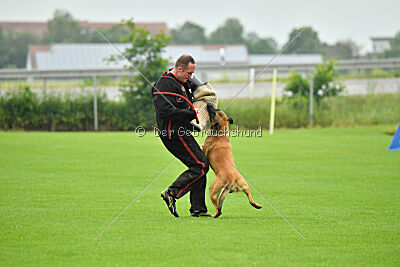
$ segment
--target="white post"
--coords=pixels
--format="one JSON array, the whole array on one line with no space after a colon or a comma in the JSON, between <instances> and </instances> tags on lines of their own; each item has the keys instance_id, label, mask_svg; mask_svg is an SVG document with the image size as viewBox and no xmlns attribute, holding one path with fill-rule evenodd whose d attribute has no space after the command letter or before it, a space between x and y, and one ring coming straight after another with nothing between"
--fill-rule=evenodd
<instances>
[{"instance_id":1,"label":"white post","mask_svg":"<svg viewBox=\"0 0 400 267\"><path fill-rule=\"evenodd\" d=\"M249 71L249 81L250 79L249 88L249 92L250 98L253 98L254 97L254 93L255 77L255 70L254 68L250 68Z\"/></svg>"},{"instance_id":2,"label":"white post","mask_svg":"<svg viewBox=\"0 0 400 267\"><path fill-rule=\"evenodd\" d=\"M219 50L220 58L220 62L221 66L225 66L226 64L225 55L225 51L226 53L225 47L221 47Z\"/></svg>"},{"instance_id":3,"label":"white post","mask_svg":"<svg viewBox=\"0 0 400 267\"><path fill-rule=\"evenodd\" d=\"M93 102L94 116L94 131L98 131L98 125L97 108L97 102L96 85L96 76L93 76L93 94L94 100L93 98L94 104Z\"/></svg>"},{"instance_id":4,"label":"white post","mask_svg":"<svg viewBox=\"0 0 400 267\"><path fill-rule=\"evenodd\" d=\"M274 126L275 110L275 104L276 92L277 74L277 69L274 69L273 72L272 92L271 95L271 102L270 121L269 132L272 136L274 130Z\"/></svg>"}]
</instances>

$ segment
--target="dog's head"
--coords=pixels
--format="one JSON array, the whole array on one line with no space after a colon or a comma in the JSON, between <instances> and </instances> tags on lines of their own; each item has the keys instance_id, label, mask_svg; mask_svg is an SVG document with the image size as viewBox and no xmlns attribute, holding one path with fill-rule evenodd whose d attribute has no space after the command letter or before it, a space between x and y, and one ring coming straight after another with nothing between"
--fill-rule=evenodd
<instances>
[{"instance_id":1,"label":"dog's head","mask_svg":"<svg viewBox=\"0 0 400 267\"><path fill-rule=\"evenodd\" d=\"M233 119L225 114L224 112L219 109L214 108L214 106L210 104L207 104L207 109L210 117L211 127L212 130L221 131L219 130L227 131L229 128L229 124L233 124Z\"/></svg>"}]
</instances>

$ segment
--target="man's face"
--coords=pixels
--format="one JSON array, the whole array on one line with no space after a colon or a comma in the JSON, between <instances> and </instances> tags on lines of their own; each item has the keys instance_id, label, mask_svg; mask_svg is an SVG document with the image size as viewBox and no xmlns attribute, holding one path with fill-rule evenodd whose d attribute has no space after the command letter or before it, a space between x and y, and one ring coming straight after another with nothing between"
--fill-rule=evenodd
<instances>
[{"instance_id":1,"label":"man's face","mask_svg":"<svg viewBox=\"0 0 400 267\"><path fill-rule=\"evenodd\" d=\"M177 72L177 76L178 80L183 81L181 82L185 82L189 79L188 78L192 77L192 76L195 71L195 67L196 65L192 63L189 63L185 70L182 69L182 67L178 67Z\"/></svg>"}]
</instances>

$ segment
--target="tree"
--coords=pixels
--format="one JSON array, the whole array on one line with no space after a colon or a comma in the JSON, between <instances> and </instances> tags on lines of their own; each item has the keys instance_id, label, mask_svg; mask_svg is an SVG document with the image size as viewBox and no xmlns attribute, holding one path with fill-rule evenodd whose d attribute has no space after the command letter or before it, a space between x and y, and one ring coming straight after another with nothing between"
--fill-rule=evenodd
<instances>
[{"instance_id":1,"label":"tree","mask_svg":"<svg viewBox=\"0 0 400 267\"><path fill-rule=\"evenodd\" d=\"M323 57L323 64L317 65L316 69L313 73L314 78L313 79L313 83L314 93L316 97L317 101L325 97L335 96L344 90L344 85L340 84L337 80L340 76L334 66L340 64L332 59L327 60Z\"/></svg>"},{"instance_id":2,"label":"tree","mask_svg":"<svg viewBox=\"0 0 400 267\"><path fill-rule=\"evenodd\" d=\"M352 40L349 40L345 41L340 41L333 45L325 45L324 52L325 50L324 54L326 58L343 59L347 59L356 58L359 54L359 47Z\"/></svg>"},{"instance_id":3,"label":"tree","mask_svg":"<svg viewBox=\"0 0 400 267\"><path fill-rule=\"evenodd\" d=\"M400 30L390 42L391 47L383 52L379 57L390 58L396 57L400 57Z\"/></svg>"},{"instance_id":4,"label":"tree","mask_svg":"<svg viewBox=\"0 0 400 267\"><path fill-rule=\"evenodd\" d=\"M43 39L43 43L56 43L77 42L82 40L82 37L90 37L84 34L87 33L81 28L78 21L74 20L71 14L66 11L60 10L56 10L53 18L48 21L47 25L48 31L44 34Z\"/></svg>"},{"instance_id":5,"label":"tree","mask_svg":"<svg viewBox=\"0 0 400 267\"><path fill-rule=\"evenodd\" d=\"M123 24L118 24L120 25L115 25L109 28L102 28L98 30L111 42L114 43L120 43L124 37L128 35L130 32L128 28ZM102 43L107 42L97 31L93 31L91 34L90 38L90 42L95 43Z\"/></svg>"},{"instance_id":6,"label":"tree","mask_svg":"<svg viewBox=\"0 0 400 267\"><path fill-rule=\"evenodd\" d=\"M175 28L177 29L172 29L171 34L172 34L172 38L171 42L177 44L203 44L206 42L205 29L201 26L197 24L190 22L185 22L182 26Z\"/></svg>"},{"instance_id":7,"label":"tree","mask_svg":"<svg viewBox=\"0 0 400 267\"><path fill-rule=\"evenodd\" d=\"M318 104L325 97L335 96L342 92L345 87L341 84L337 82L339 74L334 67L339 64L331 59L329 60L323 59L323 64L318 65L313 73L313 94ZM308 80L304 79L299 73L292 72L288 79L284 91L290 96L300 96L309 97L309 88L310 86Z\"/></svg>"},{"instance_id":8,"label":"tree","mask_svg":"<svg viewBox=\"0 0 400 267\"><path fill-rule=\"evenodd\" d=\"M9 48L9 44L6 38L7 37L3 35L3 31L1 26L0 28L0 68L5 68L8 64L9 60L9 56L8 52Z\"/></svg>"},{"instance_id":9,"label":"tree","mask_svg":"<svg viewBox=\"0 0 400 267\"><path fill-rule=\"evenodd\" d=\"M274 39L270 38L259 38L257 34L253 32L247 34L245 41L247 47L250 54L271 54L275 52L277 44L276 43Z\"/></svg>"},{"instance_id":10,"label":"tree","mask_svg":"<svg viewBox=\"0 0 400 267\"><path fill-rule=\"evenodd\" d=\"M211 33L209 39L209 43L214 44L240 44L244 43L243 32L243 27L239 20L235 18L230 18L226 20L222 26L218 27L215 31Z\"/></svg>"},{"instance_id":11,"label":"tree","mask_svg":"<svg viewBox=\"0 0 400 267\"><path fill-rule=\"evenodd\" d=\"M32 33L28 32L9 32L7 35L9 46L8 54L9 56L8 62L9 66L20 68L26 68L26 61L28 49L28 45L39 43L39 38Z\"/></svg>"},{"instance_id":12,"label":"tree","mask_svg":"<svg viewBox=\"0 0 400 267\"><path fill-rule=\"evenodd\" d=\"M320 41L318 37L318 33L310 27L306 27L302 33L291 43L287 47L284 52L284 53L288 54L292 54L299 53L297 54L316 53L318 54L323 52L323 46ZM289 40L285 43L287 44L295 38L302 30L302 28L294 28L289 35Z\"/></svg>"},{"instance_id":13,"label":"tree","mask_svg":"<svg viewBox=\"0 0 400 267\"><path fill-rule=\"evenodd\" d=\"M142 74L141 76L139 73L128 80L120 87L128 107L125 115L132 120L132 124L126 127L133 130L133 127L140 125L148 129L155 122L154 111L152 101L151 89L153 84L167 68L169 62L162 58L162 51L169 43L171 37L166 37L163 31L151 36L150 31L143 28L136 27L135 23L130 19L125 24L131 32L122 40L132 45L124 51L124 55L135 67L129 66L130 70L136 70Z\"/></svg>"},{"instance_id":14,"label":"tree","mask_svg":"<svg viewBox=\"0 0 400 267\"><path fill-rule=\"evenodd\" d=\"M297 73L298 72L291 71L291 72L287 80L288 80L285 86L284 90L288 96L297 95L307 96L307 98L309 94L309 90L310 86L308 80L303 78L301 74Z\"/></svg>"}]
</instances>

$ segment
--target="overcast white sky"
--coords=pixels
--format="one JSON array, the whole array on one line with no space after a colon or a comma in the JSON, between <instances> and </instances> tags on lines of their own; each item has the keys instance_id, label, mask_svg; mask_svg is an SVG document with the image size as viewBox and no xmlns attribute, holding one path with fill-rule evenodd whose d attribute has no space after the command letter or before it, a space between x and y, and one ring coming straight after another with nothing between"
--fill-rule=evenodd
<instances>
[{"instance_id":1,"label":"overcast white sky","mask_svg":"<svg viewBox=\"0 0 400 267\"><path fill-rule=\"evenodd\" d=\"M136 22L166 22L169 28L173 28L189 20L205 27L208 34L222 24L227 17L237 17L244 26L246 32L255 31L260 37L273 37L281 45L287 40L289 32L295 27L312 26L318 33L322 42L333 43L339 40L345 40L350 38L363 47L363 53L372 49L370 37L393 37L400 29L400 0L382 0L378 1L354 0L335 0L331 1L321 0L280 0L276 1L260 0L237 1L233 0L171 1L149 0L86 0L43 0L39 1L31 0L0 0L0 21L45 21L52 17L55 9L63 9L69 11L76 19L94 22L119 22L123 19L133 18Z\"/></svg>"}]
</instances>

